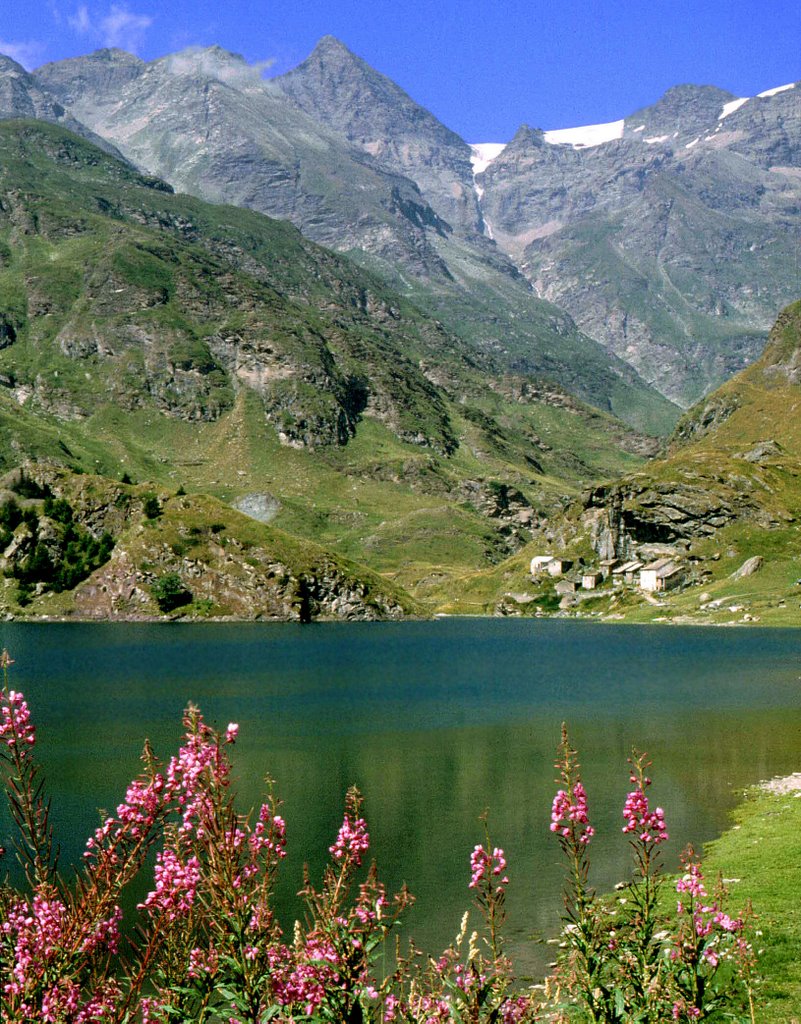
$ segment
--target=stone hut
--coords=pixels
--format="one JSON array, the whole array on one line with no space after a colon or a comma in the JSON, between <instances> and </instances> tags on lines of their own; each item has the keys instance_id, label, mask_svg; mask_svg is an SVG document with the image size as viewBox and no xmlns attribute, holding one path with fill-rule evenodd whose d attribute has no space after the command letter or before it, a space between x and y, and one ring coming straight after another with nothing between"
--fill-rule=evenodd
<instances>
[{"instance_id":1,"label":"stone hut","mask_svg":"<svg viewBox=\"0 0 801 1024\"><path fill-rule=\"evenodd\" d=\"M547 564L547 570L551 576L559 576L563 575L571 569L573 565L573 561L568 559L555 557Z\"/></svg>"},{"instance_id":2,"label":"stone hut","mask_svg":"<svg viewBox=\"0 0 801 1024\"><path fill-rule=\"evenodd\" d=\"M683 581L684 575L682 568L671 558L661 558L643 567L640 571L640 589L649 592L662 592L673 588Z\"/></svg>"},{"instance_id":3,"label":"stone hut","mask_svg":"<svg viewBox=\"0 0 801 1024\"><path fill-rule=\"evenodd\" d=\"M596 569L587 569L582 572L581 577L581 585L584 590L591 590L597 588L603 580L603 576L601 571Z\"/></svg>"}]
</instances>

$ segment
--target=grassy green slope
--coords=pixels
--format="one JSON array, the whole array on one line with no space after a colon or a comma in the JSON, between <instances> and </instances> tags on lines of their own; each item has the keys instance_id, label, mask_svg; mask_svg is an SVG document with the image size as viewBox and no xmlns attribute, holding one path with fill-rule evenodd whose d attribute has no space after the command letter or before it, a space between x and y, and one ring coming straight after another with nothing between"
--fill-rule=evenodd
<instances>
[{"instance_id":1,"label":"grassy green slope","mask_svg":"<svg viewBox=\"0 0 801 1024\"><path fill-rule=\"evenodd\" d=\"M611 475L640 464L647 446L620 422L585 405L555 386L493 374L487 360L371 275L303 239L295 229L246 210L214 206L171 193L73 136L43 123L0 124L0 464L7 469L28 456L52 459L86 470L211 493L226 501L267 491L280 505L276 524L364 561L412 586L435 570L448 578L501 560L525 540L527 527L492 506L499 488L512 488L536 521L597 475Z\"/></svg>"},{"instance_id":2,"label":"grassy green slope","mask_svg":"<svg viewBox=\"0 0 801 1024\"><path fill-rule=\"evenodd\" d=\"M705 865L710 878L718 873L736 881L730 883L732 902L744 906L750 899L756 916L756 947L758 952L756 996L757 1020L762 1024L793 1024L801 1019L801 958L797 955L801 944L801 871L801 802L798 791L777 795L756 790L749 793L745 803L736 810L734 827L709 846L706 852Z\"/></svg>"},{"instance_id":3,"label":"grassy green slope","mask_svg":"<svg viewBox=\"0 0 801 1024\"><path fill-rule=\"evenodd\" d=\"M357 251L350 255L362 264L374 268L423 310L436 317L495 366L559 382L573 394L609 412L640 431L657 436L669 435L679 415L679 408L646 383L625 363L610 355L601 345L584 335L564 312L535 296L528 283L477 259L475 250L458 238L437 239L437 245L455 278L426 282L405 277L391 266Z\"/></svg>"}]
</instances>

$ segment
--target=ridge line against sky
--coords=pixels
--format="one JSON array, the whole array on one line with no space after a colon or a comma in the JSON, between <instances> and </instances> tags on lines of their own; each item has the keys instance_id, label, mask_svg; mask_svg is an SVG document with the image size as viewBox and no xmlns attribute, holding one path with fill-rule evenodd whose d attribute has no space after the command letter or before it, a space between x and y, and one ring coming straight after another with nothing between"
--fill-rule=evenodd
<instances>
[{"instance_id":1,"label":"ridge line against sky","mask_svg":"<svg viewBox=\"0 0 801 1024\"><path fill-rule=\"evenodd\" d=\"M98 0L9 0L0 29L0 50L30 70L43 63L84 54L102 46L119 47L149 60L192 46L205 47L217 44L267 68L266 75L285 73L306 58L322 35L332 34L469 142L507 142L522 123L547 130L614 121L654 102L671 86L686 83L720 86L736 96L748 96L801 79L801 4L794 0L707 0L701 5L683 0L593 0L565 0L555 5L538 0L507 0L494 6L486 0L441 0L433 6L410 0L329 0L325 3L229 0L224 6L216 0L132 0L129 4Z\"/></svg>"}]
</instances>

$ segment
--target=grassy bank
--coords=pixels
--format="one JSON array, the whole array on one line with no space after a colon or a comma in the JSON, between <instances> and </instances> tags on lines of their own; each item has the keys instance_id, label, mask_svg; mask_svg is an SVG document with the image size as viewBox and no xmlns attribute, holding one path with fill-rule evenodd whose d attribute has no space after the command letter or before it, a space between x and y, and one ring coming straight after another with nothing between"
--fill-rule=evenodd
<instances>
[{"instance_id":1,"label":"grassy bank","mask_svg":"<svg viewBox=\"0 0 801 1024\"><path fill-rule=\"evenodd\" d=\"M759 1024L798 1024L801 1020L801 885L801 791L778 794L753 789L735 813L735 821L731 829L708 847L704 861L708 878L719 871L730 883L731 905L740 907L750 898L757 916L759 961L758 972L760 980L756 995Z\"/></svg>"}]
</instances>

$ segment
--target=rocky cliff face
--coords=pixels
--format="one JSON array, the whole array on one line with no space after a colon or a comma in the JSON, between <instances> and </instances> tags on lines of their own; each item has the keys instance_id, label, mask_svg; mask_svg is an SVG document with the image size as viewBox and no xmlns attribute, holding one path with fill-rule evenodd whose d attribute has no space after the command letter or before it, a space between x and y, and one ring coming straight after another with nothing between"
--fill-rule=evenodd
<instances>
[{"instance_id":1,"label":"rocky cliff face","mask_svg":"<svg viewBox=\"0 0 801 1024\"><path fill-rule=\"evenodd\" d=\"M121 158L119 150L70 114L66 108L47 90L42 88L34 77L21 66L10 58L0 54L0 120L17 119L37 119L57 124L89 140L100 148Z\"/></svg>"},{"instance_id":2,"label":"rocky cliff face","mask_svg":"<svg viewBox=\"0 0 801 1024\"><path fill-rule=\"evenodd\" d=\"M25 607L24 614L50 614L68 618L135 621L169 617L297 621L398 619L417 610L413 601L400 589L388 584L365 568L348 563L314 545L307 545L247 518L208 496L178 496L122 484L97 476L77 476L54 466L41 465L27 469L27 478L45 487L55 500L69 506L73 529L113 537L113 551L91 575L66 592L55 593L49 584L40 582ZM159 582L168 577L179 582L183 598L170 609L158 605ZM7 587L0 595L0 603L20 614ZM43 524L52 523L42 516L38 532L43 544L48 540Z\"/></svg>"},{"instance_id":3,"label":"rocky cliff face","mask_svg":"<svg viewBox=\"0 0 801 1024\"><path fill-rule=\"evenodd\" d=\"M638 369L640 374L679 404L689 404L756 358L778 311L795 296L794 248L801 187L801 89L792 88L739 103L726 92L710 87L683 86L669 91L658 103L625 119L615 137L601 144L554 144L547 134L524 127L481 177L483 214L500 246L513 255L540 295L567 309L584 330Z\"/></svg>"},{"instance_id":4,"label":"rocky cliff face","mask_svg":"<svg viewBox=\"0 0 801 1024\"><path fill-rule=\"evenodd\" d=\"M736 479L729 481L726 497L699 484L651 481L644 477L635 477L610 486L600 486L590 491L584 500L583 522L590 527L592 544L599 558L633 558L643 549L651 546L666 547L687 545L691 539L710 536L740 516L760 517L760 511L752 501L736 501Z\"/></svg>"}]
</instances>

